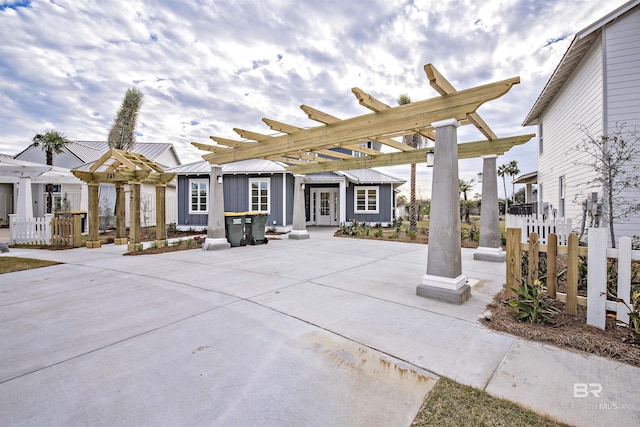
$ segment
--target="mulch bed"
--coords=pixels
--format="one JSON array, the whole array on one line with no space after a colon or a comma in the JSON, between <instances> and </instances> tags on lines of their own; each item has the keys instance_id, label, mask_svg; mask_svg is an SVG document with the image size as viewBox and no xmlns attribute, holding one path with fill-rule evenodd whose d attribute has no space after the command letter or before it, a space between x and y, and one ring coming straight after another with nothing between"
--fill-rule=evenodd
<instances>
[{"instance_id":1,"label":"mulch bed","mask_svg":"<svg viewBox=\"0 0 640 427\"><path fill-rule=\"evenodd\" d=\"M503 290L487 308L491 313L489 321L487 317L481 320L484 325L493 330L503 332L530 340L588 353L608 358L634 366L640 367L640 343L635 342L631 333L627 328L616 325L615 319L608 317L605 331L597 328L586 324L586 307L578 306L578 312L575 316L564 313L564 303L558 301L556 307L561 311L554 316L556 323L552 324L521 322L516 319L511 308L505 302Z\"/></svg>"}]
</instances>

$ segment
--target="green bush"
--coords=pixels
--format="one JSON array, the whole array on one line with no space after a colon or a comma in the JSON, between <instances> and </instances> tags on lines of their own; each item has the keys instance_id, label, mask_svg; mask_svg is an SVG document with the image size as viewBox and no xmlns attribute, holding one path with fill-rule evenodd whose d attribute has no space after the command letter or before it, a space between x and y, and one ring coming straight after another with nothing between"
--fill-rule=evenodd
<instances>
[{"instance_id":1,"label":"green bush","mask_svg":"<svg viewBox=\"0 0 640 427\"><path fill-rule=\"evenodd\" d=\"M556 323L552 316L559 311L554 305L556 301L546 293L546 289L536 280L533 285L529 285L524 279L518 288L512 288L516 295L515 299L510 300L506 303L515 311L516 318L520 321L527 321L531 323Z\"/></svg>"}]
</instances>

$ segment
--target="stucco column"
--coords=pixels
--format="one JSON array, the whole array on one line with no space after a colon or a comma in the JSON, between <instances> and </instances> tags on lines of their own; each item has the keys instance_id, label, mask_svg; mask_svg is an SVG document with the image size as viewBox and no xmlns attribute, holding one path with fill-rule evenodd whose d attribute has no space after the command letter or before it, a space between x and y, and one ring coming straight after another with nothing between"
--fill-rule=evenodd
<instances>
[{"instance_id":1,"label":"stucco column","mask_svg":"<svg viewBox=\"0 0 640 427\"><path fill-rule=\"evenodd\" d=\"M474 254L474 260L490 261L495 262L504 262L506 258L506 253L502 250L499 227L498 192L496 163L497 155L487 155L482 157L483 160L481 218L479 246Z\"/></svg>"},{"instance_id":2,"label":"stucco column","mask_svg":"<svg viewBox=\"0 0 640 427\"><path fill-rule=\"evenodd\" d=\"M88 188L86 183L82 181L81 187L80 206L79 210L85 212L85 215L89 214L88 213ZM88 217L86 217L84 230L83 228L82 233L84 233L88 232Z\"/></svg>"},{"instance_id":3,"label":"stucco column","mask_svg":"<svg viewBox=\"0 0 640 427\"><path fill-rule=\"evenodd\" d=\"M166 212L166 184L156 184L155 188L156 192L156 201L155 205L156 213L156 246L161 247L166 246L167 242Z\"/></svg>"},{"instance_id":4,"label":"stucco column","mask_svg":"<svg viewBox=\"0 0 640 427\"><path fill-rule=\"evenodd\" d=\"M139 182L129 182L130 194L130 216L129 239L128 250L133 251L142 249L141 238L140 209L141 185Z\"/></svg>"},{"instance_id":5,"label":"stucco column","mask_svg":"<svg viewBox=\"0 0 640 427\"><path fill-rule=\"evenodd\" d=\"M87 182L88 192L88 240L86 243L86 248L98 248L102 245L99 239L99 183L95 182Z\"/></svg>"},{"instance_id":6,"label":"stucco column","mask_svg":"<svg viewBox=\"0 0 640 427\"><path fill-rule=\"evenodd\" d=\"M208 211L207 237L202 246L203 250L217 250L230 248L230 243L227 241L225 231L224 204L224 194L222 170L221 165L211 165L209 190Z\"/></svg>"},{"instance_id":7,"label":"stucco column","mask_svg":"<svg viewBox=\"0 0 640 427\"><path fill-rule=\"evenodd\" d=\"M305 202L304 191L305 193L304 182L305 175L294 175L294 199L293 222L293 228L288 237L291 239L308 239L310 236L306 228Z\"/></svg>"},{"instance_id":8,"label":"stucco column","mask_svg":"<svg viewBox=\"0 0 640 427\"><path fill-rule=\"evenodd\" d=\"M339 223L344 223L347 221L346 212L346 203L347 196L346 185L346 178L343 178L343 180L339 182Z\"/></svg>"},{"instance_id":9,"label":"stucco column","mask_svg":"<svg viewBox=\"0 0 640 427\"><path fill-rule=\"evenodd\" d=\"M121 245L128 244L128 239L126 235L126 200L125 196L124 183L116 183L115 186L116 193L115 210L114 214L116 218L116 236L114 240L114 245Z\"/></svg>"},{"instance_id":10,"label":"stucco column","mask_svg":"<svg viewBox=\"0 0 640 427\"><path fill-rule=\"evenodd\" d=\"M458 149L457 144L457 128L460 124L455 118L432 123L436 131L432 185L432 191L427 262L427 271L416 291L417 295L453 303L462 304L470 297L470 287L466 283L466 277L462 275L461 262L461 227L459 213Z\"/></svg>"},{"instance_id":11,"label":"stucco column","mask_svg":"<svg viewBox=\"0 0 640 427\"><path fill-rule=\"evenodd\" d=\"M31 177L20 176L19 179L17 199L16 213L19 218L33 218L33 203L32 194Z\"/></svg>"}]
</instances>

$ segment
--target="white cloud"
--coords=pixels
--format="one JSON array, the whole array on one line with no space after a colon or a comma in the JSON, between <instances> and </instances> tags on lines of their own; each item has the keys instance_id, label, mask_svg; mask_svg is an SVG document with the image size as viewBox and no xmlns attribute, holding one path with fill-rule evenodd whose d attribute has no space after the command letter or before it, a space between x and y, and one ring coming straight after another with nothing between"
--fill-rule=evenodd
<instances>
[{"instance_id":1,"label":"white cloud","mask_svg":"<svg viewBox=\"0 0 640 427\"><path fill-rule=\"evenodd\" d=\"M207 142L209 134L235 138L234 127L270 134L260 118L267 117L303 127L319 125L308 120L298 107L304 103L342 118L368 113L349 92L356 85L392 106L400 93L408 93L415 101L437 95L429 86L422 67L431 61L459 90L519 75L522 81L506 95L481 107L480 113L500 136L531 132L520 125L575 33L624 2L616 2L513 0L478 2L469 0L321 1L204 1L182 2L160 0L120 2L116 7L105 2L51 1L0 1L0 73L0 152L14 154L25 148L35 132L51 127L74 139L105 139L126 88L136 85L146 94L139 121L140 141L175 143L183 161L198 160L201 153L190 146L191 141ZM523 172L535 169L535 143L512 149L499 163L517 159ZM472 179L481 168L481 160L460 161L460 178ZM460 140L481 139L474 129L459 129ZM428 194L429 173L424 166L419 174L423 191ZM407 178L409 167L392 168L393 173Z\"/></svg>"}]
</instances>

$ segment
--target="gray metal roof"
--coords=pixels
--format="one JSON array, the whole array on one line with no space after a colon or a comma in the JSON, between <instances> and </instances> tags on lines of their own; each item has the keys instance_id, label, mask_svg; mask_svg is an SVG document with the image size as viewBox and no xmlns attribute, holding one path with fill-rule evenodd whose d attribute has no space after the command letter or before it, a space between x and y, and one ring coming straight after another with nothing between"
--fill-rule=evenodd
<instances>
[{"instance_id":1,"label":"gray metal roof","mask_svg":"<svg viewBox=\"0 0 640 427\"><path fill-rule=\"evenodd\" d=\"M403 184L407 181L374 169L359 169L357 170L352 170L339 172L349 179L351 181L358 184L368 183L375 184Z\"/></svg>"},{"instance_id":2,"label":"gray metal roof","mask_svg":"<svg viewBox=\"0 0 640 427\"><path fill-rule=\"evenodd\" d=\"M585 56L588 51L599 36L603 27L634 8L640 5L640 0L634 0L628 2L602 18L577 33L567 51L558 65L524 121L522 126L526 126L538 124L539 119Z\"/></svg>"},{"instance_id":3,"label":"gray metal roof","mask_svg":"<svg viewBox=\"0 0 640 427\"><path fill-rule=\"evenodd\" d=\"M284 165L275 161L260 159L251 159L222 165L222 170L223 174L263 173L279 173L286 172ZM175 173L180 175L203 174L208 174L211 169L211 165L206 161L203 160L198 162L182 165L166 169L166 172Z\"/></svg>"}]
</instances>

